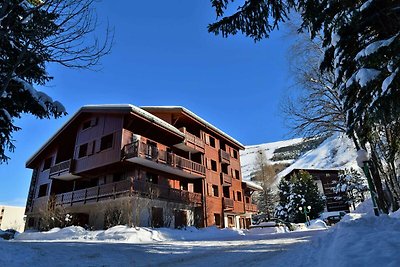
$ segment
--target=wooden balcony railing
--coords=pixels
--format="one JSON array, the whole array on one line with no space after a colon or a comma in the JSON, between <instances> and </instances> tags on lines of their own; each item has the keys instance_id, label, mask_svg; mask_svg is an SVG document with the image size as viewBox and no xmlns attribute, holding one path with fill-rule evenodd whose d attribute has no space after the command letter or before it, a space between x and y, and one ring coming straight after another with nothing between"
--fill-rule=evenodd
<instances>
[{"instance_id":1,"label":"wooden balcony railing","mask_svg":"<svg viewBox=\"0 0 400 267\"><path fill-rule=\"evenodd\" d=\"M125 145L123 149L123 157L127 159L135 157L140 157L160 163L168 165L174 168L181 169L196 173L204 176L206 171L205 166L174 154L166 151L160 150L156 147L140 142L136 142L129 144Z\"/></svg>"},{"instance_id":2,"label":"wooden balcony railing","mask_svg":"<svg viewBox=\"0 0 400 267\"><path fill-rule=\"evenodd\" d=\"M138 180L133 180L133 190L151 198L165 199L170 201L181 202L189 204L202 204L202 200L201 193L190 192L188 191L171 188L166 186L162 186L144 181Z\"/></svg>"},{"instance_id":3,"label":"wooden balcony railing","mask_svg":"<svg viewBox=\"0 0 400 267\"><path fill-rule=\"evenodd\" d=\"M203 152L204 152L205 146L205 142L200 138L190 133L185 131L185 142L194 147L198 149Z\"/></svg>"},{"instance_id":4,"label":"wooden balcony railing","mask_svg":"<svg viewBox=\"0 0 400 267\"><path fill-rule=\"evenodd\" d=\"M72 159L68 159L70 160L63 161L58 163L51 167L50 168L49 175L50 177L57 174L57 175L64 172L71 172L72 163Z\"/></svg>"},{"instance_id":5,"label":"wooden balcony railing","mask_svg":"<svg viewBox=\"0 0 400 267\"><path fill-rule=\"evenodd\" d=\"M258 210L257 205L250 203L245 203L245 210L247 211L254 212L258 212Z\"/></svg>"},{"instance_id":6,"label":"wooden balcony railing","mask_svg":"<svg viewBox=\"0 0 400 267\"><path fill-rule=\"evenodd\" d=\"M220 160L223 164L224 163L230 164L230 157L229 153L221 149L219 150Z\"/></svg>"},{"instance_id":7,"label":"wooden balcony railing","mask_svg":"<svg viewBox=\"0 0 400 267\"><path fill-rule=\"evenodd\" d=\"M131 183L131 180L126 180L118 182L73 191L55 195L55 205L72 205L80 203L84 204L88 202L97 202L105 199L116 198L124 196L128 196L135 193L138 193L144 197L154 199L164 199L169 201L180 202L190 204L201 205L202 201L201 194L167 187L154 184L145 181L135 180Z\"/></svg>"},{"instance_id":8,"label":"wooden balcony railing","mask_svg":"<svg viewBox=\"0 0 400 267\"><path fill-rule=\"evenodd\" d=\"M232 185L232 177L227 174L223 173L221 173L221 179L222 183L224 186L228 186Z\"/></svg>"},{"instance_id":9,"label":"wooden balcony railing","mask_svg":"<svg viewBox=\"0 0 400 267\"><path fill-rule=\"evenodd\" d=\"M230 209L234 207L234 200L229 198L225 198L224 196L223 201L223 205L224 209Z\"/></svg>"}]
</instances>

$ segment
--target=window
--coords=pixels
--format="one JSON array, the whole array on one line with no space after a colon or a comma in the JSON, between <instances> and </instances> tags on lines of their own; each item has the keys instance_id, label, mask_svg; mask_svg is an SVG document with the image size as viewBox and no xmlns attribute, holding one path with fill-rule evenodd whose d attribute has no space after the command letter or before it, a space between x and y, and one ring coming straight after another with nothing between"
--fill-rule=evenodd
<instances>
[{"instance_id":1,"label":"window","mask_svg":"<svg viewBox=\"0 0 400 267\"><path fill-rule=\"evenodd\" d=\"M78 153L78 158L81 158L87 156L88 147L88 143L80 145Z\"/></svg>"},{"instance_id":2,"label":"window","mask_svg":"<svg viewBox=\"0 0 400 267\"><path fill-rule=\"evenodd\" d=\"M91 121L89 120L85 122L84 122L82 127L82 131L83 130L87 129L91 127Z\"/></svg>"},{"instance_id":3,"label":"window","mask_svg":"<svg viewBox=\"0 0 400 267\"><path fill-rule=\"evenodd\" d=\"M242 201L242 196L241 192L238 191L237 194L237 201L241 201L240 202Z\"/></svg>"},{"instance_id":4,"label":"window","mask_svg":"<svg viewBox=\"0 0 400 267\"><path fill-rule=\"evenodd\" d=\"M209 144L210 146L215 148L216 147L215 138L214 138L210 136L209 137Z\"/></svg>"},{"instance_id":5,"label":"window","mask_svg":"<svg viewBox=\"0 0 400 267\"><path fill-rule=\"evenodd\" d=\"M159 228L157 227L162 227L164 226L163 213L163 208L159 207L152 207L152 223L152 227Z\"/></svg>"},{"instance_id":6,"label":"window","mask_svg":"<svg viewBox=\"0 0 400 267\"><path fill-rule=\"evenodd\" d=\"M221 222L221 218L220 214L216 213L214 213L214 221L216 226L220 226Z\"/></svg>"},{"instance_id":7,"label":"window","mask_svg":"<svg viewBox=\"0 0 400 267\"><path fill-rule=\"evenodd\" d=\"M44 185L40 185L39 190L38 197L42 197L47 195L48 184L42 184Z\"/></svg>"},{"instance_id":8,"label":"window","mask_svg":"<svg viewBox=\"0 0 400 267\"><path fill-rule=\"evenodd\" d=\"M84 122L82 126L82 130L85 130L96 125L97 125L98 118L96 117Z\"/></svg>"},{"instance_id":9,"label":"window","mask_svg":"<svg viewBox=\"0 0 400 267\"><path fill-rule=\"evenodd\" d=\"M35 218L31 217L28 219L28 227L34 227L35 223Z\"/></svg>"},{"instance_id":10,"label":"window","mask_svg":"<svg viewBox=\"0 0 400 267\"><path fill-rule=\"evenodd\" d=\"M146 172L146 180L151 183L156 184L158 184L158 176L159 175L155 174L149 172Z\"/></svg>"},{"instance_id":11,"label":"window","mask_svg":"<svg viewBox=\"0 0 400 267\"><path fill-rule=\"evenodd\" d=\"M212 185L212 192L213 196L218 197L219 196L218 187L217 185Z\"/></svg>"},{"instance_id":12,"label":"window","mask_svg":"<svg viewBox=\"0 0 400 267\"><path fill-rule=\"evenodd\" d=\"M240 179L240 174L239 170L235 170L235 177L236 179Z\"/></svg>"},{"instance_id":13,"label":"window","mask_svg":"<svg viewBox=\"0 0 400 267\"><path fill-rule=\"evenodd\" d=\"M211 170L216 171L217 171L217 162L213 160L210 160L211 164Z\"/></svg>"},{"instance_id":14,"label":"window","mask_svg":"<svg viewBox=\"0 0 400 267\"><path fill-rule=\"evenodd\" d=\"M221 164L221 172L225 174L228 174L228 165L224 164Z\"/></svg>"},{"instance_id":15,"label":"window","mask_svg":"<svg viewBox=\"0 0 400 267\"><path fill-rule=\"evenodd\" d=\"M50 157L46 159L44 163L43 170L46 170L50 168L52 163L52 157Z\"/></svg>"},{"instance_id":16,"label":"window","mask_svg":"<svg viewBox=\"0 0 400 267\"><path fill-rule=\"evenodd\" d=\"M113 176L113 182L118 182L123 180L123 173L114 173Z\"/></svg>"},{"instance_id":17,"label":"window","mask_svg":"<svg viewBox=\"0 0 400 267\"><path fill-rule=\"evenodd\" d=\"M238 159L238 151L234 149L233 150L233 157L236 159Z\"/></svg>"},{"instance_id":18,"label":"window","mask_svg":"<svg viewBox=\"0 0 400 267\"><path fill-rule=\"evenodd\" d=\"M100 149L100 151L102 151L106 149L111 148L113 144L113 134L108 134L110 135L107 135L101 138Z\"/></svg>"}]
</instances>

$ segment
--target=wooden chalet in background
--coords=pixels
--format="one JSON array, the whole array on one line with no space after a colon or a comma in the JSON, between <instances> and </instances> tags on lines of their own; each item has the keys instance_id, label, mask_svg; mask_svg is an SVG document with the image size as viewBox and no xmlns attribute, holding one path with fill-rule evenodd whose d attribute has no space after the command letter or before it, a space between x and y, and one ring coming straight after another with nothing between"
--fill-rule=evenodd
<instances>
[{"instance_id":1,"label":"wooden chalet in background","mask_svg":"<svg viewBox=\"0 0 400 267\"><path fill-rule=\"evenodd\" d=\"M341 170L325 169L293 169L291 172L284 176L284 179L289 179L292 175L297 174L301 171L305 171L309 173L317 183L320 193L326 197L326 211L330 212L333 211L342 211L349 212L349 206L344 200L336 198L342 196L342 195L334 192L335 185L333 181L338 181L339 171Z\"/></svg>"}]
</instances>

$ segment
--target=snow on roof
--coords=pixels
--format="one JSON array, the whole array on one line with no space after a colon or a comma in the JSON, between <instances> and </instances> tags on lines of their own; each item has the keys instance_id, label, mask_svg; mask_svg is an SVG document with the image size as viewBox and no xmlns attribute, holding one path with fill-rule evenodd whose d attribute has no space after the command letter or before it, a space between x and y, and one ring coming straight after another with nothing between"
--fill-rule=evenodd
<instances>
[{"instance_id":1,"label":"snow on roof","mask_svg":"<svg viewBox=\"0 0 400 267\"><path fill-rule=\"evenodd\" d=\"M153 122L157 124L163 128L167 129L176 134L184 138L184 133L183 133L173 126L163 120L140 108L136 106L129 104L100 104L98 105L86 105L82 107L76 112L74 113L72 117L63 124L61 128L44 143L27 161L26 164L27 165L35 159L35 157L49 145L82 111L91 110L113 110L130 111Z\"/></svg>"},{"instance_id":2,"label":"snow on roof","mask_svg":"<svg viewBox=\"0 0 400 267\"><path fill-rule=\"evenodd\" d=\"M261 191L265 190L261 187L261 186L254 182L250 181L241 181L246 184L247 187Z\"/></svg>"},{"instance_id":3,"label":"snow on roof","mask_svg":"<svg viewBox=\"0 0 400 267\"><path fill-rule=\"evenodd\" d=\"M81 108L86 110L95 109L121 109L126 110L124 109L129 109L134 113L143 117L175 133L180 136L185 137L184 133L183 133L178 129L170 124L143 109L138 107L131 104L105 104L101 105L86 105Z\"/></svg>"},{"instance_id":4,"label":"snow on roof","mask_svg":"<svg viewBox=\"0 0 400 267\"><path fill-rule=\"evenodd\" d=\"M286 169L277 174L275 181L276 185L280 180L295 169L331 170L338 170L348 168L353 168L358 170L359 168L356 162L357 152L351 140L345 134L336 134L326 140L317 148L306 153Z\"/></svg>"},{"instance_id":5,"label":"snow on roof","mask_svg":"<svg viewBox=\"0 0 400 267\"><path fill-rule=\"evenodd\" d=\"M197 115L191 111L182 106L141 106L140 108L149 110L153 109L166 110L174 110L179 109L186 113L195 119L202 123L207 127L213 130L237 145L243 148L244 148L244 145L218 128L213 125Z\"/></svg>"}]
</instances>

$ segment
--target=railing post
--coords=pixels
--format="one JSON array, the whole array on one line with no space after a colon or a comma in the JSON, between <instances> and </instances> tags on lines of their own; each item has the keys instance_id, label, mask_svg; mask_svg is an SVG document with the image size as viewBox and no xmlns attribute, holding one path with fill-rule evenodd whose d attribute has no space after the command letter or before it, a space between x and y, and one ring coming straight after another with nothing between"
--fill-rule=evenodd
<instances>
[{"instance_id":1,"label":"railing post","mask_svg":"<svg viewBox=\"0 0 400 267\"><path fill-rule=\"evenodd\" d=\"M97 203L99 199L100 187L99 185L97 188L97 192L96 201Z\"/></svg>"},{"instance_id":2,"label":"railing post","mask_svg":"<svg viewBox=\"0 0 400 267\"><path fill-rule=\"evenodd\" d=\"M115 200L116 198L116 184L114 184L113 187L113 196Z\"/></svg>"},{"instance_id":3,"label":"railing post","mask_svg":"<svg viewBox=\"0 0 400 267\"><path fill-rule=\"evenodd\" d=\"M86 204L87 192L87 187L85 190L84 200L84 204Z\"/></svg>"},{"instance_id":4,"label":"railing post","mask_svg":"<svg viewBox=\"0 0 400 267\"><path fill-rule=\"evenodd\" d=\"M70 205L72 206L74 194L74 191L72 191Z\"/></svg>"}]
</instances>

